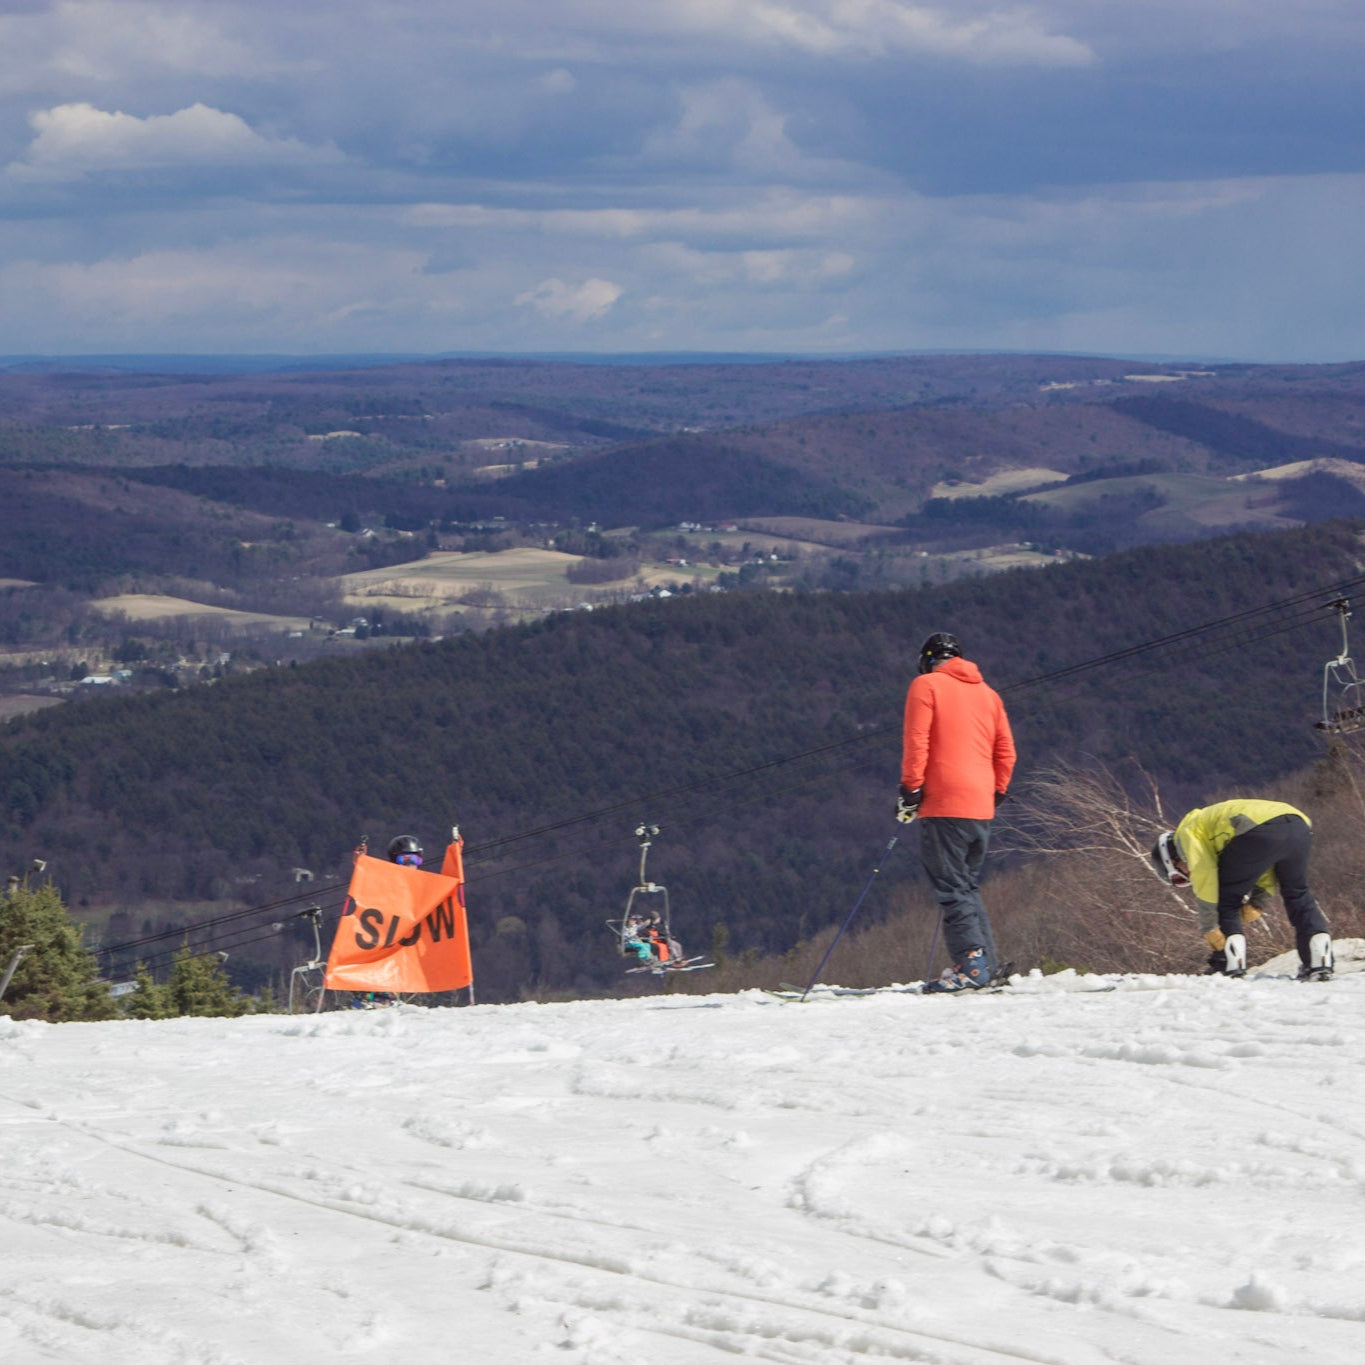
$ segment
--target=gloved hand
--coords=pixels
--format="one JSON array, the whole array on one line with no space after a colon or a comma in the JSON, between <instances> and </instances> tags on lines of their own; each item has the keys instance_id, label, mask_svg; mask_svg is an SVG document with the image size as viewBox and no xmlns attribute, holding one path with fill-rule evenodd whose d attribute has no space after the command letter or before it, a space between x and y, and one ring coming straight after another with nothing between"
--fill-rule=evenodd
<instances>
[{"instance_id":1,"label":"gloved hand","mask_svg":"<svg viewBox=\"0 0 1365 1365\"><path fill-rule=\"evenodd\" d=\"M1204 937L1211 948L1217 952L1225 948L1226 938L1221 929L1215 927L1205 933Z\"/></svg>"},{"instance_id":2,"label":"gloved hand","mask_svg":"<svg viewBox=\"0 0 1365 1365\"><path fill-rule=\"evenodd\" d=\"M1009 799L1009 795L1008 791L998 791L994 793L994 805L997 810L1001 804Z\"/></svg>"},{"instance_id":3,"label":"gloved hand","mask_svg":"<svg viewBox=\"0 0 1365 1365\"><path fill-rule=\"evenodd\" d=\"M923 797L923 788L910 789L901 783L898 796L896 812L896 818L899 822L909 824L915 819Z\"/></svg>"},{"instance_id":4,"label":"gloved hand","mask_svg":"<svg viewBox=\"0 0 1365 1365\"><path fill-rule=\"evenodd\" d=\"M1262 912L1260 908L1248 902L1241 907L1241 918L1244 924L1253 923L1261 917Z\"/></svg>"}]
</instances>

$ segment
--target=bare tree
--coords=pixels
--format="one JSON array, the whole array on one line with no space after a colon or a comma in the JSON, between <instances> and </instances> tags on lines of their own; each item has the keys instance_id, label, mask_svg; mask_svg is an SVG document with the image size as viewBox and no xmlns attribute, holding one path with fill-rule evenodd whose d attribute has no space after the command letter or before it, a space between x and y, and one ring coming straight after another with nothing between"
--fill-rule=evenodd
<instances>
[{"instance_id":1,"label":"bare tree","mask_svg":"<svg viewBox=\"0 0 1365 1365\"><path fill-rule=\"evenodd\" d=\"M1048 954L1054 961L1101 970L1187 971L1201 952L1193 907L1174 887L1164 886L1153 874L1148 854L1159 833L1176 823L1163 804L1157 781L1137 763L1128 784L1104 764L1094 760L1086 766L1059 764L1030 779L1011 808L1012 843L1035 860L1044 860L1048 871L1046 904L1040 906L1038 932L1056 943Z\"/></svg>"}]
</instances>

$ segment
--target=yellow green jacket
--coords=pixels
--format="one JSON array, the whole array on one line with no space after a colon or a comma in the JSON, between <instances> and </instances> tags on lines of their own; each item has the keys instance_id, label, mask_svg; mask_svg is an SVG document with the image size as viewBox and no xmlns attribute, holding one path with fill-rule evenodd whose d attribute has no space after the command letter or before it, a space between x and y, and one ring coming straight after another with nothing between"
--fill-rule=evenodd
<instances>
[{"instance_id":1,"label":"yellow green jacket","mask_svg":"<svg viewBox=\"0 0 1365 1365\"><path fill-rule=\"evenodd\" d=\"M1217 927L1217 904L1219 897L1218 857L1232 838L1273 818L1285 815L1297 815L1311 825L1307 815L1286 803L1260 799L1232 799L1191 811L1182 819L1175 832L1182 859L1189 869L1192 888L1198 904L1199 926L1202 933ZM1258 908L1263 908L1270 896L1280 889L1271 868L1258 879L1249 899Z\"/></svg>"}]
</instances>

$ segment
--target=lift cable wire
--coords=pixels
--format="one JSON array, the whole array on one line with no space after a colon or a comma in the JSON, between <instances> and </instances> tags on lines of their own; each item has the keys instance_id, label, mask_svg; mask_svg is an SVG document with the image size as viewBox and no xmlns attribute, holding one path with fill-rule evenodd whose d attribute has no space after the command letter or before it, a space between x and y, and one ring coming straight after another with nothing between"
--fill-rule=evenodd
<instances>
[{"instance_id":1,"label":"lift cable wire","mask_svg":"<svg viewBox=\"0 0 1365 1365\"><path fill-rule=\"evenodd\" d=\"M307 900L313 900L337 888L344 888L347 883L339 882L311 888L308 892L297 894L261 905L254 906L196 922L193 928L218 926L260 915ZM159 942L173 938L183 938L191 926L181 925L145 935L141 937L98 947L98 952L111 955L130 951L146 944Z\"/></svg>"},{"instance_id":2,"label":"lift cable wire","mask_svg":"<svg viewBox=\"0 0 1365 1365\"><path fill-rule=\"evenodd\" d=\"M1160 650L1167 650L1222 628L1311 601L1313 610L1302 610L1292 619L1263 636L1254 634L1227 642L1216 642L1206 651L1186 651L1182 660L1190 664L1307 624L1320 617L1322 597L1365 582L1365 574L1331 587L1317 589L1228 616L1001 687L1000 694L1006 695L1053 683L1070 681L1082 674ZM885 725L741 770L663 790L642 798L636 797L552 824L487 841L467 851L467 862L484 863L502 849L528 839L537 838L649 804L771 771L808 757L837 751L894 733L899 726ZM1157 671L1164 663L1146 671Z\"/></svg>"},{"instance_id":3,"label":"lift cable wire","mask_svg":"<svg viewBox=\"0 0 1365 1365\"><path fill-rule=\"evenodd\" d=\"M1321 618L1323 596L1338 596L1365 584L1365 574L1325 587L1320 587L1119 650L998 688L1002 696L1052 684L1068 684L1095 670L1181 646L1181 663L1197 663L1307 626ZM628 799L554 823L519 832L470 847L465 854L466 867L473 869L497 861L501 852L523 842L604 820L628 811L638 814L642 808L658 812L679 798L697 798L748 779L766 777L797 763L834 754L897 732L899 725L885 725L742 769ZM202 931L241 921L344 888L346 883L334 882L302 893L199 922L191 928ZM581 847L468 878L471 885L582 854ZM143 945L185 936L189 928L180 926L98 949L103 954L125 953ZM861 756L852 762L840 763L796 785L784 779L781 794L814 785L872 761ZM766 789L734 799L732 806L747 805L778 793ZM1156 659L1130 676L1145 677L1168 666L1164 659ZM706 811L694 815L685 808L671 817L673 824L695 823ZM1229 627L1238 628L1230 638L1203 639ZM1260 622L1256 619L1277 612L1283 613L1281 620ZM278 933L273 927L261 939Z\"/></svg>"},{"instance_id":4,"label":"lift cable wire","mask_svg":"<svg viewBox=\"0 0 1365 1365\"><path fill-rule=\"evenodd\" d=\"M252 914L263 914L287 902L275 902L213 920L206 920L99 950L111 954L153 942L190 936L193 957L209 955L275 939L284 927L276 923L249 925L234 922ZM637 844L633 835L611 835L585 848L582 844L538 858L467 878L469 886L487 882L588 854L614 854L624 846ZM784 782L780 793L787 797L816 787L847 772L879 761L873 756L864 756L852 763L843 763L793 782ZM714 805L668 815L669 827L686 828L714 820ZM136 961L153 972L173 963L184 943L171 947L162 947ZM344 892L347 884L339 882L318 887L312 897L323 910L341 909L346 895L327 897L327 892ZM774 797L775 791L767 789L734 799L728 805L729 812ZM204 933L225 925L225 931Z\"/></svg>"}]
</instances>

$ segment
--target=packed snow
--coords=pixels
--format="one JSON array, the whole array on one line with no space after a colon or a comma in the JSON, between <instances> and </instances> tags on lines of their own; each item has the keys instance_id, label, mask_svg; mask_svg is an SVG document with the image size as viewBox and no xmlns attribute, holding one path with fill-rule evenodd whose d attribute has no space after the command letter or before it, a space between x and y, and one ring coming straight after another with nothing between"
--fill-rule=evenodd
<instances>
[{"instance_id":1,"label":"packed snow","mask_svg":"<svg viewBox=\"0 0 1365 1365\"><path fill-rule=\"evenodd\" d=\"M800 1004L760 993L429 1010L412 1006L314 1015L54 1025L0 1019L0 1359L12 1365L430 1362L703 1365L743 1358L791 1365L892 1362L1202 1365L1310 1360L1319 1365L1365 1360L1365 971L1365 943L1341 944L1335 981L1300 985L1283 958L1251 977L1033 975L994 995L924 997L906 988L863 997L817 992Z\"/></svg>"}]
</instances>

